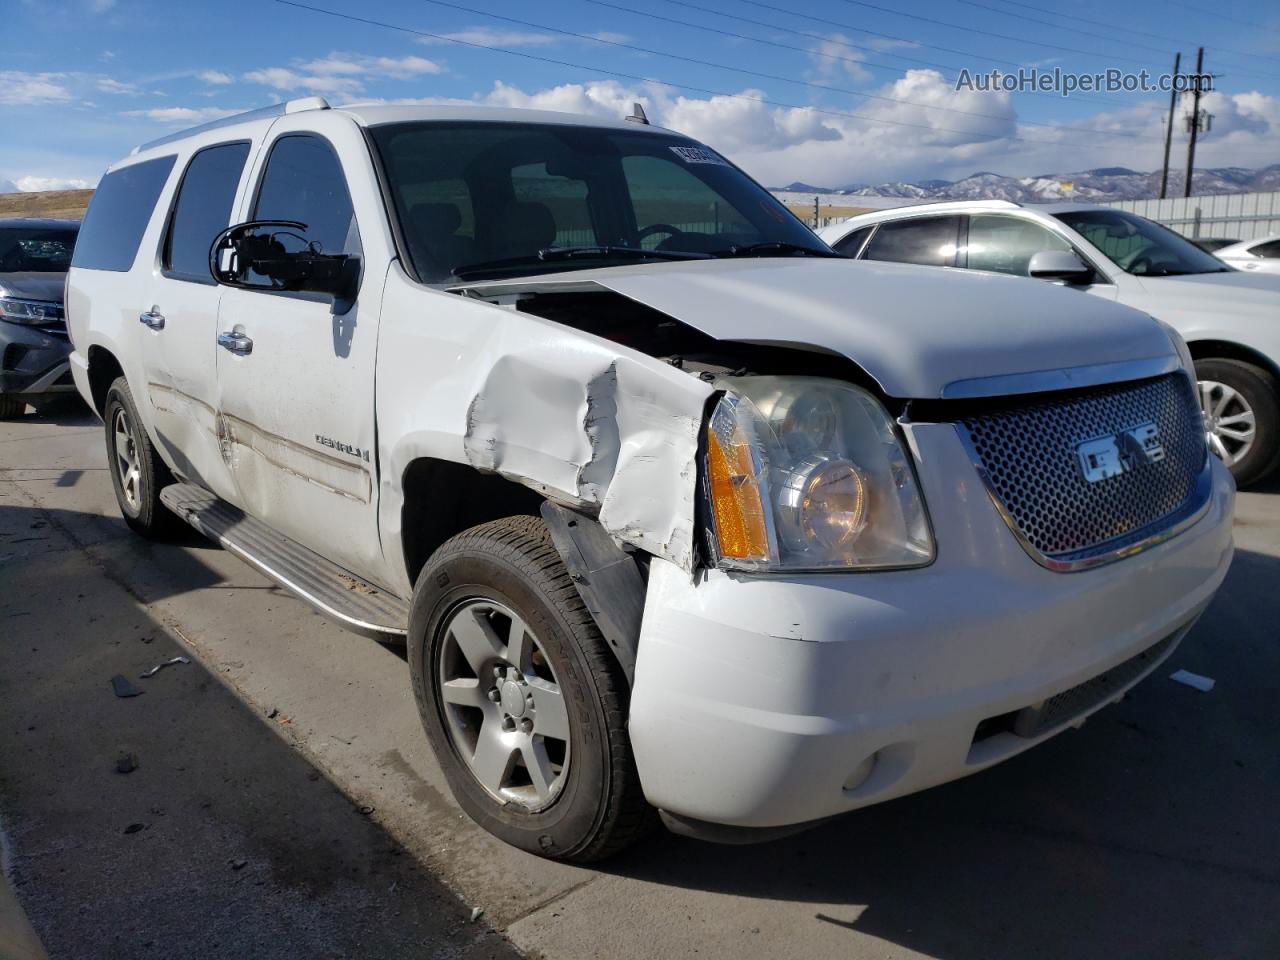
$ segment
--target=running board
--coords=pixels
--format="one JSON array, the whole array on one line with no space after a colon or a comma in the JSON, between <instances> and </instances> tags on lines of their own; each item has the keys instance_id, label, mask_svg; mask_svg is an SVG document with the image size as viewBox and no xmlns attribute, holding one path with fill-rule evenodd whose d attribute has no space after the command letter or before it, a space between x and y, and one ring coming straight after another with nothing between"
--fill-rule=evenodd
<instances>
[{"instance_id":1,"label":"running board","mask_svg":"<svg viewBox=\"0 0 1280 960\"><path fill-rule=\"evenodd\" d=\"M162 503L198 531L246 561L266 575L351 631L378 639L407 635L409 608L403 600L356 576L246 514L238 508L193 484L177 483L166 487L159 493Z\"/></svg>"}]
</instances>

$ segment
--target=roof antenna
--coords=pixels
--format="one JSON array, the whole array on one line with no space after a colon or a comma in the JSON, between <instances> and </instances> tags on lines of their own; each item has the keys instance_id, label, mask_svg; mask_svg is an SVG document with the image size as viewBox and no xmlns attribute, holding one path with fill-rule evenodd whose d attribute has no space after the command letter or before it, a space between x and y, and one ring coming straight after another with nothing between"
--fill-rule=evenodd
<instances>
[{"instance_id":1,"label":"roof antenna","mask_svg":"<svg viewBox=\"0 0 1280 960\"><path fill-rule=\"evenodd\" d=\"M634 102L631 115L627 116L625 119L630 122L638 123L644 125L649 125L649 121L645 113L643 106L638 102Z\"/></svg>"}]
</instances>

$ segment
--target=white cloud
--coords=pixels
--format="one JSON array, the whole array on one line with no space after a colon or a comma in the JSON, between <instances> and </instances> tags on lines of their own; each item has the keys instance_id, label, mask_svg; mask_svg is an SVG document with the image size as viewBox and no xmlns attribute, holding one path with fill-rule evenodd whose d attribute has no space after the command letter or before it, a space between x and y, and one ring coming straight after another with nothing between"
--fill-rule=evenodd
<instances>
[{"instance_id":1,"label":"white cloud","mask_svg":"<svg viewBox=\"0 0 1280 960\"><path fill-rule=\"evenodd\" d=\"M655 84L624 85L616 81L565 84L531 92L501 82L467 100L430 99L418 102L462 102L554 110L613 118L627 115L633 101L641 101L653 123L678 130L721 150L759 179L770 184L799 180L832 186L937 177L955 179L984 168L1014 176L1118 166L1149 170L1159 166L1162 140L1161 105L1153 100L1111 112L1071 118L1069 129L1020 124L1012 96L1005 92L957 91L935 70L908 70L898 81L870 91L889 99L833 98L821 107L778 107L760 102L766 95L750 88L729 96L696 97L675 95L671 88ZM1215 93L1202 98L1202 106L1215 115L1213 130L1199 140L1197 166L1265 166L1280 156L1280 98L1255 91L1231 95ZM1185 135L1175 138L1175 154L1185 155Z\"/></svg>"},{"instance_id":2,"label":"white cloud","mask_svg":"<svg viewBox=\"0 0 1280 960\"><path fill-rule=\"evenodd\" d=\"M418 41L425 45L438 45L446 43L450 40L484 46L510 47L547 45L556 43L558 38L549 34L524 31L503 30L486 27L471 27L463 30L441 34L439 39L432 37L422 37Z\"/></svg>"},{"instance_id":3,"label":"white cloud","mask_svg":"<svg viewBox=\"0 0 1280 960\"><path fill-rule=\"evenodd\" d=\"M94 83L97 90L110 94L129 95L137 95L139 92L138 88L132 83L118 81L112 78L103 76L95 79Z\"/></svg>"},{"instance_id":4,"label":"white cloud","mask_svg":"<svg viewBox=\"0 0 1280 960\"><path fill-rule=\"evenodd\" d=\"M858 82L868 82L871 78L870 72L858 62L865 59L865 54L848 46L849 38L842 33L836 33L812 47L811 56L818 77L831 77L843 74Z\"/></svg>"},{"instance_id":5,"label":"white cloud","mask_svg":"<svg viewBox=\"0 0 1280 960\"><path fill-rule=\"evenodd\" d=\"M125 116L145 118L159 123L167 123L193 125L212 121L244 111L240 110L210 107L195 108L183 107L165 107L131 111L125 111Z\"/></svg>"},{"instance_id":6,"label":"white cloud","mask_svg":"<svg viewBox=\"0 0 1280 960\"><path fill-rule=\"evenodd\" d=\"M406 80L428 75L437 75L445 72L445 67L436 61L417 56L381 57L333 52L324 57L307 61L296 60L288 67L268 67L248 72L243 75L244 80L288 92L304 90L316 93L352 96L364 90L367 81L393 79Z\"/></svg>"},{"instance_id":7,"label":"white cloud","mask_svg":"<svg viewBox=\"0 0 1280 960\"><path fill-rule=\"evenodd\" d=\"M33 176L22 176L13 181L13 184L19 192L34 192L60 190L87 189L95 187L95 181L88 180L83 178L64 178Z\"/></svg>"},{"instance_id":8,"label":"white cloud","mask_svg":"<svg viewBox=\"0 0 1280 960\"><path fill-rule=\"evenodd\" d=\"M198 79L209 85L228 85L234 82L233 77L223 72L216 70L206 70L201 72L197 76Z\"/></svg>"},{"instance_id":9,"label":"white cloud","mask_svg":"<svg viewBox=\"0 0 1280 960\"><path fill-rule=\"evenodd\" d=\"M0 71L0 105L41 105L65 102L72 99L73 95L66 85L67 74L58 73L27 73L19 71Z\"/></svg>"},{"instance_id":10,"label":"white cloud","mask_svg":"<svg viewBox=\"0 0 1280 960\"><path fill-rule=\"evenodd\" d=\"M442 45L451 41L488 47L508 48L526 46L546 46L568 41L585 42L578 38L571 38L561 35L529 31L507 30L481 26L474 26L458 31L443 33L436 37L421 37L417 42L427 45ZM615 43L627 42L630 38L625 34L606 31L599 31L585 34L588 43L592 39Z\"/></svg>"}]
</instances>

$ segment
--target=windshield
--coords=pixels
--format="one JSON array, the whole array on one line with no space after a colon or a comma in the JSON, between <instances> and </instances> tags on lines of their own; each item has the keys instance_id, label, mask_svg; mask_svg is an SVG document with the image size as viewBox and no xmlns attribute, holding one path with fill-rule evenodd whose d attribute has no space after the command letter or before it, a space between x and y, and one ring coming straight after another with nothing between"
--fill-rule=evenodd
<instances>
[{"instance_id":1,"label":"windshield","mask_svg":"<svg viewBox=\"0 0 1280 960\"><path fill-rule=\"evenodd\" d=\"M60 273L68 270L77 234L77 230L64 228L20 228L0 226L0 273L23 272L43 272Z\"/></svg>"},{"instance_id":2,"label":"windshield","mask_svg":"<svg viewBox=\"0 0 1280 960\"><path fill-rule=\"evenodd\" d=\"M1123 270L1133 275L1159 277L1222 272L1231 272L1224 263L1173 231L1151 220L1121 210L1088 210L1056 214L1057 218L1079 233Z\"/></svg>"},{"instance_id":3,"label":"windshield","mask_svg":"<svg viewBox=\"0 0 1280 960\"><path fill-rule=\"evenodd\" d=\"M431 283L560 271L664 259L690 259L725 256L834 256L833 252L774 197L714 151L688 139L662 133L560 125L471 122L417 122L374 127L370 131L381 157L409 255L421 281Z\"/></svg>"}]
</instances>

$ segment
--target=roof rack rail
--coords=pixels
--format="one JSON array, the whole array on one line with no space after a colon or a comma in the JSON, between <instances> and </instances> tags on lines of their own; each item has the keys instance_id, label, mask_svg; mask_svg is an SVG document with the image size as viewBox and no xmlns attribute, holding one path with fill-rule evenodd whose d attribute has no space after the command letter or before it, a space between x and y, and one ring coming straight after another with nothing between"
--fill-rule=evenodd
<instances>
[{"instance_id":1,"label":"roof rack rail","mask_svg":"<svg viewBox=\"0 0 1280 960\"><path fill-rule=\"evenodd\" d=\"M232 115L179 131L137 146L130 152L131 156L150 149L200 133L253 120L274 117L312 110L330 110L330 104L321 96L311 96L291 100L269 106Z\"/></svg>"}]
</instances>

